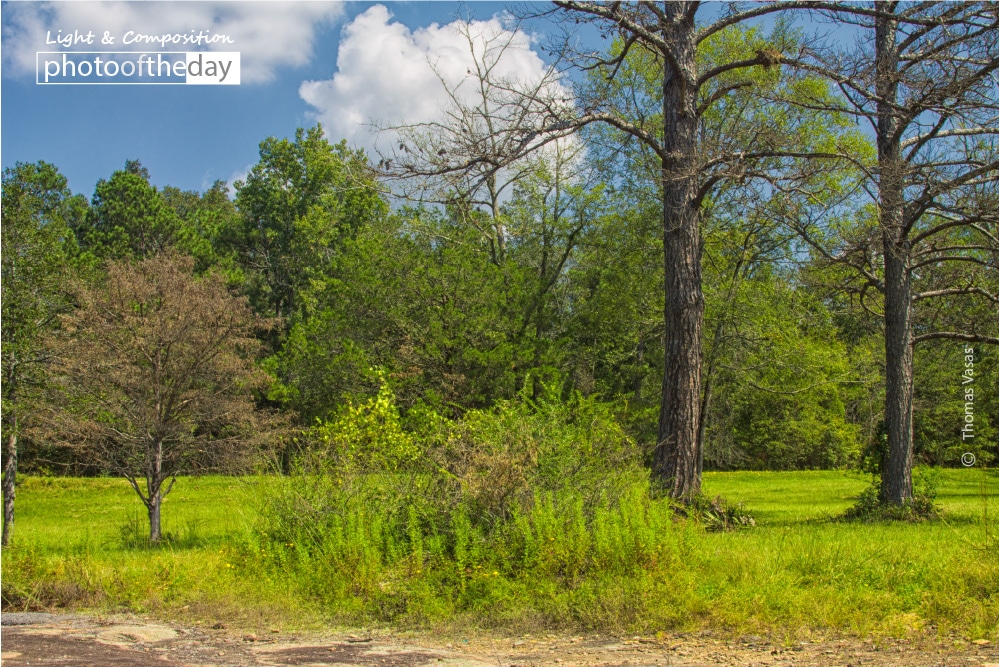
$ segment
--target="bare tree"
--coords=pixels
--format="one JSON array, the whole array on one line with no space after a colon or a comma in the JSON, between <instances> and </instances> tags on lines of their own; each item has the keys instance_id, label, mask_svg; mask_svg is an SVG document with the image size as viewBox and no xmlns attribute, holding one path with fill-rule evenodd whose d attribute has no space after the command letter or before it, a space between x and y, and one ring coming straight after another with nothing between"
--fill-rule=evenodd
<instances>
[{"instance_id":1,"label":"bare tree","mask_svg":"<svg viewBox=\"0 0 999 667\"><path fill-rule=\"evenodd\" d=\"M995 282L997 241L995 195L999 172L999 10L994 3L910 3L888 2L865 5L826 5L824 9L837 21L852 24L866 31L862 48L833 53L814 51L789 63L837 82L843 96L840 112L868 121L877 145L877 166L866 170L864 187L877 208L878 229L854 228L830 243L815 224L798 224L798 232L828 261L851 267L861 279L854 286L862 305L884 321L886 382L885 415L888 449L882 468L881 501L899 505L912 498L913 429L913 347L920 342L943 339L996 344L997 317L966 323L966 330L939 330L940 321L919 321L914 312L936 300L962 297L999 305L999 297L989 285ZM824 106L815 100L801 99L797 102L812 108ZM955 263L972 269L955 272Z\"/></svg>"},{"instance_id":2,"label":"bare tree","mask_svg":"<svg viewBox=\"0 0 999 667\"><path fill-rule=\"evenodd\" d=\"M465 20L452 23L466 46L464 73L455 75L455 62L429 62L444 94L445 104L440 117L431 121L381 127L382 135L395 138L393 150L383 155L379 166L383 174L393 180L404 197L420 202L446 206L456 222L474 228L488 244L489 260L509 276L510 260L532 268L535 280L529 295L513 290L503 296L510 301L504 306L520 314L520 325L507 334L512 341L532 340L533 360L520 368L533 374L534 392L540 392L542 355L550 329L554 298L573 256L591 228L599 198L594 171L584 161L585 148L576 136L563 136L550 141L539 130L570 113L573 96L553 64L538 72L536 77L527 81L508 75L507 61L523 62L530 39L514 27Z\"/></svg>"},{"instance_id":3,"label":"bare tree","mask_svg":"<svg viewBox=\"0 0 999 667\"><path fill-rule=\"evenodd\" d=\"M168 253L135 264L111 263L102 284L77 289L78 309L62 318L62 330L52 343L60 358L55 372L60 390L56 422L65 428L64 434L91 448L108 469L126 478L148 510L151 542L161 540L161 504L180 474L191 471L194 461L209 456L221 461L246 454L265 432L252 395L265 379L252 363L259 344L252 332L256 322L244 299L230 295L221 276L193 277L193 259Z\"/></svg>"},{"instance_id":4,"label":"bare tree","mask_svg":"<svg viewBox=\"0 0 999 667\"><path fill-rule=\"evenodd\" d=\"M544 161L564 177L579 161L580 145L573 139L561 139L554 148L532 159L519 159L549 143L540 131L571 109L572 91L560 83L560 75L551 65L534 80L526 81L503 75L503 64L516 50L525 48L526 37L514 27L493 32L490 26L476 32L468 19L453 23L467 45L469 67L462 78L456 80L437 62L429 62L443 89L446 103L438 120L380 127L382 135L397 137L395 147L383 154L378 168L402 187L401 195L413 200L450 206L463 222L476 228L489 241L492 262L501 264L511 234L501 210L516 184L536 173Z\"/></svg>"}]
</instances>

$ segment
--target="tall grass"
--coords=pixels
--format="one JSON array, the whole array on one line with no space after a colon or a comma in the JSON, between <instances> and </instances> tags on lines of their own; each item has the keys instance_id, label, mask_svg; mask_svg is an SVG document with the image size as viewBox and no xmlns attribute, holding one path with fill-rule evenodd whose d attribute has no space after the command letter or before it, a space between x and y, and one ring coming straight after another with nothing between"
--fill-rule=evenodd
<instances>
[{"instance_id":1,"label":"tall grass","mask_svg":"<svg viewBox=\"0 0 999 667\"><path fill-rule=\"evenodd\" d=\"M511 403L456 423L425 416L404 428L389 400L356 405L351 415L317 427L293 474L287 477L182 479L164 505L165 544L152 548L138 537L144 533L142 507L122 480L29 478L20 486L15 545L2 551L4 609L66 608L149 613L194 622L283 627L373 623L425 628L642 632L712 629L792 637L828 633L904 635L924 631L995 639L999 618L999 549L985 537L997 475L983 470L944 470L939 479L940 520L924 522L846 523L832 520L854 504L869 481L863 476L839 471L780 473L707 473L704 490L744 503L758 521L756 527L715 533L696 520L679 518L668 501L651 492L637 451L600 405L578 398L568 402ZM371 452L387 436L394 447Z\"/></svg>"},{"instance_id":2,"label":"tall grass","mask_svg":"<svg viewBox=\"0 0 999 667\"><path fill-rule=\"evenodd\" d=\"M828 630L857 634L884 633L899 635L927 629L993 638L999 621L999 555L979 541L981 526L970 517L953 512L951 521L914 524L846 524L820 519L778 522L729 533L708 533L698 522L678 520L667 502L651 498L644 481L638 480L616 503L600 503L588 513L579 496L540 494L531 506L488 530L474 523L461 505L445 521L425 522L413 508L407 513L379 511L363 501L347 509L331 530L284 535L288 542L268 541L268 532L258 533L258 549L270 551L271 573L283 575L299 596L319 602L332 621L350 624L385 623L424 626L455 624L516 630L561 629L644 632L712 627L738 632L797 634ZM808 489L809 475L789 473L762 476L797 489ZM736 491L745 480L735 473L715 476ZM248 548L240 566L254 571L262 563ZM838 481L840 490L852 481L834 473L822 481Z\"/></svg>"},{"instance_id":3,"label":"tall grass","mask_svg":"<svg viewBox=\"0 0 999 667\"><path fill-rule=\"evenodd\" d=\"M371 466L356 437L352 450L319 447L301 461L302 468L274 492L254 543L241 562L254 568L253 548L273 554L271 572L282 572L301 597L317 601L337 623L458 624L512 629L559 628L648 632L712 626L737 631L793 633L824 629L858 633L883 632L898 634L929 628L979 635L992 634L999 623L999 556L994 549L979 549L974 538L981 525L977 514L951 510L949 522L856 524L831 521L854 503L866 485L863 477L834 473L707 475L706 487L711 492L714 480L740 480L725 495L754 505L747 481L773 506L761 505L759 527L724 533L710 532L698 519L681 520L670 502L651 491L637 451L597 403L578 397L567 403L544 397L505 404L490 413L474 413L461 424L438 422L420 435L420 452L392 465ZM394 419L375 419L382 429Z\"/></svg>"}]
</instances>

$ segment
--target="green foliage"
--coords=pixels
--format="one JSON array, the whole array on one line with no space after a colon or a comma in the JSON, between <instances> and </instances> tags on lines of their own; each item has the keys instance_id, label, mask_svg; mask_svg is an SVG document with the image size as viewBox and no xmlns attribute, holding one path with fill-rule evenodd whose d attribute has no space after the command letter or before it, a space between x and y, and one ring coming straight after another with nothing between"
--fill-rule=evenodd
<instances>
[{"instance_id":1,"label":"green foliage","mask_svg":"<svg viewBox=\"0 0 999 667\"><path fill-rule=\"evenodd\" d=\"M886 504L881 495L881 481L879 476L875 476L870 486L864 489L857 501L842 517L847 520L872 521L918 521L937 518L941 512L936 502L938 492L940 473L938 468L922 466L915 468L913 476L913 497L901 505Z\"/></svg>"},{"instance_id":2,"label":"green foliage","mask_svg":"<svg viewBox=\"0 0 999 667\"><path fill-rule=\"evenodd\" d=\"M662 253L662 238L654 212L642 207L642 201L618 196L613 201L617 203L617 211L602 217L599 234L582 247L567 277L568 286L566 298L572 305L565 323L566 370L576 388L585 393L597 392L606 396L628 396L631 414L652 408L646 419L653 422L658 417L659 383L662 373L662 350L659 342L663 333ZM644 442L655 440L655 435L643 437L646 432L639 427L632 431Z\"/></svg>"},{"instance_id":3,"label":"green foliage","mask_svg":"<svg viewBox=\"0 0 999 667\"><path fill-rule=\"evenodd\" d=\"M260 143L260 159L243 181L235 183L238 220L222 237L221 244L227 253L234 253L246 279L245 288L258 312L264 315L288 319L302 313L302 292L322 287L328 277L330 264L341 244L360 228L378 219L386 210L364 153L348 148L345 140L334 145L325 140L321 126L298 130L293 140L271 137Z\"/></svg>"},{"instance_id":4,"label":"green foliage","mask_svg":"<svg viewBox=\"0 0 999 667\"><path fill-rule=\"evenodd\" d=\"M734 530L741 527L750 527L756 525L756 521L752 514L745 509L742 503L734 504L719 496L710 498L702 494L695 497L689 502L677 508L678 513L684 516L691 517L704 524L708 531L725 531Z\"/></svg>"},{"instance_id":5,"label":"green foliage","mask_svg":"<svg viewBox=\"0 0 999 667\"><path fill-rule=\"evenodd\" d=\"M468 411L461 420L450 420L421 405L413 410L407 420L415 430L405 432L390 389L384 383L377 397L360 404L347 406L334 418L307 430L296 468L303 496L282 499L283 522L313 526L325 525L328 511L340 515L358 494L374 504L395 503L394 516L405 517L414 502L422 517L447 526L454 511L462 513L477 526L489 529L530 508L540 493L560 498L570 491L583 500L587 512L602 502L614 502L634 480L643 477L637 448L617 423L611 409L597 400L573 394L567 402L560 399L550 385L533 401L526 390L515 399L501 402L494 409Z\"/></svg>"},{"instance_id":6,"label":"green foliage","mask_svg":"<svg viewBox=\"0 0 999 667\"><path fill-rule=\"evenodd\" d=\"M931 465L960 465L960 457L967 452L973 453L978 461L986 465L990 464L998 453L999 435L995 425L999 423L999 380L993 372L999 359L995 349L986 345L971 345L957 341L935 341L918 346L915 354L914 409L913 421L914 439L914 452L917 459ZM975 374L971 383L965 383L962 375L966 367L966 348L971 348ZM973 438L961 437L967 413L972 417ZM966 412L965 389L972 387L974 399Z\"/></svg>"},{"instance_id":7,"label":"green foliage","mask_svg":"<svg viewBox=\"0 0 999 667\"><path fill-rule=\"evenodd\" d=\"M451 415L513 396L534 368L548 365L550 359L534 345L535 327L524 321L524 303L533 300L537 281L511 258L499 266L492 261L488 242L480 233L437 212L405 210L362 229L345 243L324 284L303 294L313 306L309 317L295 322L277 365L287 384L290 404L308 419L325 418L351 395L372 394L377 386L368 369L381 366L391 377L402 407L408 409L421 400Z\"/></svg>"},{"instance_id":8,"label":"green foliage","mask_svg":"<svg viewBox=\"0 0 999 667\"><path fill-rule=\"evenodd\" d=\"M83 250L101 260L145 259L164 251L177 243L181 221L165 200L162 193L149 183L149 172L137 161L128 161L123 170L115 171L108 180L102 179L97 183L86 223L76 229L77 237Z\"/></svg>"},{"instance_id":9,"label":"green foliage","mask_svg":"<svg viewBox=\"0 0 999 667\"><path fill-rule=\"evenodd\" d=\"M671 232L660 205L666 158L610 125L584 131L581 142L552 142L546 154L486 178L492 201L442 192L443 209L390 209L365 153L327 139L319 126L259 144L259 159L230 198L221 181L203 193L153 187L137 160L97 184L90 209L50 164L19 165L3 175L3 436L23 430L37 387L45 384L43 336L72 305L63 288L75 266L103 285L126 265L178 250L194 258L194 271L222 297L237 288L277 327L241 328L245 351L264 338L270 388L259 400L306 425L284 453L285 478L268 481L259 524L205 536L196 521L156 550L156 566L135 566L140 545L134 520L113 522L115 535L82 539L68 558L55 537L45 549L4 550L4 604L171 605L218 590L290 597L310 608L336 609L336 620L424 623L458 618L508 627L521 623L600 629L697 627L704 624L792 632L803 625L898 632L926 623L973 633L996 627L994 555L972 562L935 518L948 501L937 501L938 474L917 469L915 498L901 507L885 506L878 488L839 474L708 476L735 504L707 494L680 508L651 490L644 465L656 442L663 368L663 235ZM801 53L802 34L781 18L755 27L732 25L697 43L696 72L759 58L759 66L729 68L699 86L697 154L704 312L701 434L706 468L772 470L860 467L877 475L883 456L881 318L878 211L852 193L876 152L848 115L825 110L843 104L834 85L786 66L783 54ZM991 221L976 231L926 214L915 220L911 235L933 239L913 270L915 330L992 331L997 283ZM999 382L994 351L976 348L975 442L966 442L959 429L966 412L959 347L931 341L916 348L914 447L921 461L954 466L966 450L990 462L999 418ZM661 106L665 63L638 41L609 76L595 67L579 98L582 110L613 115L661 142L667 127ZM180 441L247 443L225 424L235 408L225 404L214 422L184 422ZM128 384L142 377L115 352L107 365L81 368L65 396L113 376ZM97 335L66 356L79 361L119 338L139 338L135 327ZM118 433L137 409L101 407L91 421ZM988 524L963 507L951 531L968 541ZM182 291L170 289L124 307L122 322ZM166 384L175 389L218 355L205 352ZM204 555L208 570L185 576L184 550ZM816 152L850 155L851 164L792 157ZM94 385L76 405L108 399L115 391ZM180 320L169 316L142 334L154 340ZM987 203L993 193L977 181L966 194ZM842 268L839 259L866 268L864 275ZM224 367L213 386L237 377ZM207 452L191 450L181 458L198 462ZM618 38L609 55L622 55L626 43ZM818 521L844 513L853 523ZM176 405L194 405L189 391Z\"/></svg>"},{"instance_id":10,"label":"green foliage","mask_svg":"<svg viewBox=\"0 0 999 667\"><path fill-rule=\"evenodd\" d=\"M134 500L125 481L108 479L28 478L21 487L20 544L3 550L3 602L5 610L50 608L145 613L189 623L221 621L234 628L320 628L331 624L391 623L395 627L497 628L508 632L589 631L624 633L713 630L807 638L810 632L833 631L856 636L903 636L926 629L944 636L991 637L999 616L994 594L999 568L994 549L982 551L982 480L988 487L989 515L994 514L996 474L980 471L942 470L938 499L948 521L885 524L827 521L846 509L866 481L840 472L705 473L705 492L739 500L758 520L754 530L707 532L695 522L678 520L668 503L650 499L644 479L637 479L613 509L599 504L589 516L571 496L540 497L502 531L488 532L456 508L449 528L434 531L417 506L397 517L359 497L337 531L309 530L301 521L301 543L259 531L257 508L307 481L303 478L183 478L170 496L165 531L178 537L158 548L122 542L123 527L134 521Z\"/></svg>"},{"instance_id":11,"label":"green foliage","mask_svg":"<svg viewBox=\"0 0 999 667\"><path fill-rule=\"evenodd\" d=\"M553 494L556 500L568 494L581 500L586 511L605 501L613 504L634 480L643 476L640 450L619 423L611 407L594 396L585 397L575 391L565 400L557 394L557 384L543 384L537 399L531 399L528 386L516 398L500 402L493 409L469 411L460 421L442 422L430 439L433 444L428 454L443 473L442 481L448 492L441 495L453 505L467 504L473 518L486 524L511 518L517 511L527 511L539 494Z\"/></svg>"},{"instance_id":12,"label":"green foliage","mask_svg":"<svg viewBox=\"0 0 999 667\"><path fill-rule=\"evenodd\" d=\"M698 44L697 70L704 73L727 63L763 59L761 66L729 70L700 88L702 109L698 150L704 161L725 164L699 175L705 194L700 204L702 282L705 302L702 398L705 463L707 467L776 469L847 466L856 461L863 440L865 391L872 383L864 355L855 356L840 340L828 306L803 288L797 261L804 255L793 233L783 223L797 202L789 202L778 183L807 194L816 207L829 204L850 191L852 172L819 161L764 156L732 166L731 155L849 151L864 160L873 156L869 142L841 115L800 108L780 100L808 98L818 107L836 102L836 92L828 82L781 65L781 54L795 53L803 36L783 20L768 28L733 26L712 35ZM587 131L597 164L613 197L614 221L602 227L593 251L586 249L570 277L578 279L573 312L577 319L568 322L577 387L627 398L631 432L648 444L656 440L659 403L655 388L663 374L661 342L668 324L662 321L662 232L661 185L662 158L621 131L603 127ZM592 104L640 125L655 137L663 131L661 96L663 62L636 42L612 78L596 72L587 80ZM620 38L610 49L615 56L625 47Z\"/></svg>"},{"instance_id":13,"label":"green foliage","mask_svg":"<svg viewBox=\"0 0 999 667\"><path fill-rule=\"evenodd\" d=\"M324 465L336 470L339 476L367 470L395 472L418 457L421 453L412 436L403 430L400 416L394 400L394 395L382 376L382 384L377 396L356 405L349 402L333 420L320 421L303 435L309 443L308 447L310 456L319 456Z\"/></svg>"},{"instance_id":14,"label":"green foliage","mask_svg":"<svg viewBox=\"0 0 999 667\"><path fill-rule=\"evenodd\" d=\"M827 308L815 295L801 288L795 273L781 266L781 259L793 252L788 235L769 219L767 205L750 212L728 212L717 205L705 235L706 351L704 378L708 421L705 436L705 459L711 466L775 469L844 467L855 462L861 447L861 430L848 414L847 404L857 398L860 373L842 341Z\"/></svg>"},{"instance_id":15,"label":"green foliage","mask_svg":"<svg viewBox=\"0 0 999 667\"><path fill-rule=\"evenodd\" d=\"M71 309L72 300L67 288L73 277L73 261L77 248L71 229L86 215L86 200L70 193L65 179L53 165L39 162L34 164L21 163L4 171L2 197L2 314L0 320L2 335L3 439L18 435L32 424L33 410L39 408L38 391L47 381L46 367L51 357L51 350L45 345L44 337L58 325L58 315ZM31 451L24 452L28 465L38 450L33 446ZM49 452L56 461L61 458L57 452Z\"/></svg>"},{"instance_id":16,"label":"green foliage","mask_svg":"<svg viewBox=\"0 0 999 667\"><path fill-rule=\"evenodd\" d=\"M175 241L175 246L181 253L195 258L195 271L200 274L212 270L224 273L231 284L242 285L244 275L236 260L235 253L227 242L237 224L237 213L234 202L229 198L229 189L225 182L217 181L203 193L183 191L173 187L165 187L162 191L163 199L173 210L180 220L180 224Z\"/></svg>"}]
</instances>

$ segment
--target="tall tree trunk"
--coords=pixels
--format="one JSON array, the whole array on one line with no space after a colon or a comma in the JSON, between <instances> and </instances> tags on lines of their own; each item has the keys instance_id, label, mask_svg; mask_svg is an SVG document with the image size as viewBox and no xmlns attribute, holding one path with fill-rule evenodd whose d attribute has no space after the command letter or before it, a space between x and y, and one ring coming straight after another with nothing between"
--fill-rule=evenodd
<instances>
[{"instance_id":1,"label":"tall tree trunk","mask_svg":"<svg viewBox=\"0 0 999 667\"><path fill-rule=\"evenodd\" d=\"M653 464L653 480L669 491L673 498L688 500L700 492L700 443L697 436L700 414L701 339L704 305L701 281L699 220L695 204L697 184L696 45L696 36L690 2L670 2L663 6L670 24L663 30L666 43L673 45L673 63L666 62L663 84L663 145L667 154L662 160L665 282L665 366L657 444Z\"/></svg>"},{"instance_id":2,"label":"tall tree trunk","mask_svg":"<svg viewBox=\"0 0 999 667\"><path fill-rule=\"evenodd\" d=\"M899 57L896 41L897 22L891 16L877 16L875 30L875 81L878 103L879 212L883 243L885 294L885 335L886 387L885 420L888 439L888 450L882 466L881 500L891 504L901 504L912 498L912 430L913 352L911 341L911 250L905 229L904 166L896 105L898 94L897 76ZM883 11L894 12L896 3L883 5Z\"/></svg>"},{"instance_id":3,"label":"tall tree trunk","mask_svg":"<svg viewBox=\"0 0 999 667\"><path fill-rule=\"evenodd\" d=\"M890 238L887 228L884 233L885 239L885 327L886 385L885 422L888 440L888 450L882 466L881 495L882 501L893 504L901 504L912 498L912 465L913 459L912 436L913 360L913 348L911 344L911 295L909 246L905 241Z\"/></svg>"},{"instance_id":4,"label":"tall tree trunk","mask_svg":"<svg viewBox=\"0 0 999 667\"><path fill-rule=\"evenodd\" d=\"M2 484L3 506L3 526L0 544L7 546L10 542L14 526L14 512L16 491L17 457L17 446L18 442L17 427L17 415L15 410L11 415L8 424L8 437L4 440L3 457L3 475Z\"/></svg>"}]
</instances>

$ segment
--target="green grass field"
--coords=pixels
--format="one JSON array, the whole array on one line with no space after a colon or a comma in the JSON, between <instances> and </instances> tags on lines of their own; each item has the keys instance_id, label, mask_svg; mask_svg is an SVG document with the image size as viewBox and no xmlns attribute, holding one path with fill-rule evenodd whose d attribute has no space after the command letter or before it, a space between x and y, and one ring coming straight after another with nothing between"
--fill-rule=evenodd
<instances>
[{"instance_id":1,"label":"green grass field","mask_svg":"<svg viewBox=\"0 0 999 667\"><path fill-rule=\"evenodd\" d=\"M692 525L666 526L671 536L642 568L590 569L568 574L563 566L515 572L487 556L460 578L460 593L450 590L455 579L395 561L375 566L373 588L358 587L355 579L319 579L320 562L292 558L293 549L261 539L259 512L276 482L275 478L182 478L164 504L164 530L172 539L155 549L143 544L146 527L142 505L124 480L108 479L25 478L19 488L14 544L3 551L3 602L6 609L61 607L102 611L131 611L194 622L222 621L240 626L316 627L325 623L374 623L430 627L486 627L522 631L536 627L637 632L702 628L796 636L830 632L854 635L903 634L926 631L995 639L999 620L999 550L996 546L999 475L981 470L943 470L939 479L940 520L918 523L848 523L831 520L849 507L869 481L860 475L833 471L773 473L706 473L704 491L743 504L757 519L757 527L714 534Z\"/></svg>"}]
</instances>

